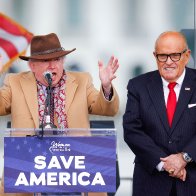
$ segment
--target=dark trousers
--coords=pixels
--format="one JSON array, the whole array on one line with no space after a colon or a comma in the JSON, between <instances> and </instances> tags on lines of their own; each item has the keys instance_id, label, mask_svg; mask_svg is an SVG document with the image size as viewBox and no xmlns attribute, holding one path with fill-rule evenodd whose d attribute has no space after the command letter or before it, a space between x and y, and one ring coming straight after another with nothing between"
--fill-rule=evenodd
<instances>
[{"instance_id":1,"label":"dark trousers","mask_svg":"<svg viewBox=\"0 0 196 196\"><path fill-rule=\"evenodd\" d=\"M174 178L171 191L169 196L177 196L176 185L176 180Z\"/></svg>"}]
</instances>

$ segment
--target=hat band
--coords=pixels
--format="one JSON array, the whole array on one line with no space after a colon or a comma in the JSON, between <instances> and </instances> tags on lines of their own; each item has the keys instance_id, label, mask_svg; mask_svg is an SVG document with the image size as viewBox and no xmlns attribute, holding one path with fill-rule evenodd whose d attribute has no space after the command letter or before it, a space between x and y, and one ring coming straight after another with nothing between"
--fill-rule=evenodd
<instances>
[{"instance_id":1,"label":"hat band","mask_svg":"<svg viewBox=\"0 0 196 196\"><path fill-rule=\"evenodd\" d=\"M33 55L41 55L48 54L61 51L65 49L62 47L60 48L58 48L44 51L40 52L35 52L31 54Z\"/></svg>"}]
</instances>

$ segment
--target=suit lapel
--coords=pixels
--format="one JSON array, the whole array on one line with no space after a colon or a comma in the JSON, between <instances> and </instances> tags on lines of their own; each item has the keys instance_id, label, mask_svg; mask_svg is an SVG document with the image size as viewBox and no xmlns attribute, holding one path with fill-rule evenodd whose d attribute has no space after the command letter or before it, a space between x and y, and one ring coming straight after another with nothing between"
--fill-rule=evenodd
<instances>
[{"instance_id":1,"label":"suit lapel","mask_svg":"<svg viewBox=\"0 0 196 196\"><path fill-rule=\"evenodd\" d=\"M66 86L65 92L67 92L66 95L66 100L65 109L67 115L69 109L74 97L76 90L78 86L77 82L76 82L75 78L70 72L66 72L67 75Z\"/></svg>"},{"instance_id":2,"label":"suit lapel","mask_svg":"<svg viewBox=\"0 0 196 196\"><path fill-rule=\"evenodd\" d=\"M182 115L184 110L188 107L188 104L194 91L195 91L196 85L196 77L193 75L191 70L187 68L186 71L185 77L182 85L180 93L177 104L176 109L174 116L173 123L172 121L171 133L171 135L180 119L181 115Z\"/></svg>"},{"instance_id":3,"label":"suit lapel","mask_svg":"<svg viewBox=\"0 0 196 196\"><path fill-rule=\"evenodd\" d=\"M35 78L32 72L30 72L22 76L20 80L20 81L23 92L28 106L34 121L36 127L39 127L38 107L37 94L37 87ZM73 100L76 90L78 86L77 82L76 82L75 78L70 72L66 72L67 76L66 85L66 91L64 92L68 92L70 93L66 93L66 107L65 105L66 112L67 114Z\"/></svg>"},{"instance_id":4,"label":"suit lapel","mask_svg":"<svg viewBox=\"0 0 196 196\"><path fill-rule=\"evenodd\" d=\"M164 96L162 81L158 71L156 72L155 72L147 86L151 99L156 110L166 130L169 131L169 126L167 116L165 103Z\"/></svg>"},{"instance_id":5,"label":"suit lapel","mask_svg":"<svg viewBox=\"0 0 196 196\"><path fill-rule=\"evenodd\" d=\"M38 107L37 92L37 87L35 78L32 72L28 72L27 74L23 75L23 77L21 77L20 81L23 92L28 106L34 121L35 125L35 127L39 127Z\"/></svg>"}]
</instances>

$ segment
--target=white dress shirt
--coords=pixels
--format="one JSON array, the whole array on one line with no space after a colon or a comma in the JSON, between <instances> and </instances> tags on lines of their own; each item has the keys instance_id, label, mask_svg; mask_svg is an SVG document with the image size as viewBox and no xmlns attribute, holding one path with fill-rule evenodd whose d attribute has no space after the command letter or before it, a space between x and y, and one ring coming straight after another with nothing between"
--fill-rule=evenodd
<instances>
[{"instance_id":1,"label":"white dress shirt","mask_svg":"<svg viewBox=\"0 0 196 196\"><path fill-rule=\"evenodd\" d=\"M185 68L181 76L177 79L176 83L177 83L175 87L174 88L175 94L176 92L176 98L178 102L178 100L179 96L182 85L182 84L184 80L186 70ZM167 81L162 77L161 77L163 85L163 90L164 94L165 104L167 107L167 102L169 93L169 89L168 86L169 82ZM156 167L158 171L164 171L163 164L164 166L164 162L161 161Z\"/></svg>"}]
</instances>

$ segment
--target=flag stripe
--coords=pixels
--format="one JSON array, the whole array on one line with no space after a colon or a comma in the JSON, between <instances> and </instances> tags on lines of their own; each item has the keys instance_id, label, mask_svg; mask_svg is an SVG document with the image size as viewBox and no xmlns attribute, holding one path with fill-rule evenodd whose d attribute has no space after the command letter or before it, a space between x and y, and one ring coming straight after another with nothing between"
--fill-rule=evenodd
<instances>
[{"instance_id":1,"label":"flag stripe","mask_svg":"<svg viewBox=\"0 0 196 196\"><path fill-rule=\"evenodd\" d=\"M18 25L13 24L13 23L9 18L4 16L5 15L0 14L1 26L1 27L7 31L8 32L15 35L20 35L21 33L18 27Z\"/></svg>"},{"instance_id":2,"label":"flag stripe","mask_svg":"<svg viewBox=\"0 0 196 196\"><path fill-rule=\"evenodd\" d=\"M3 48L2 49L0 45L0 53L2 57L3 55L3 59L1 56L1 61L3 65L7 63L9 60L10 59L8 55Z\"/></svg>"},{"instance_id":3,"label":"flag stripe","mask_svg":"<svg viewBox=\"0 0 196 196\"><path fill-rule=\"evenodd\" d=\"M33 35L21 26L21 25L14 21L10 18L1 13L0 14L0 18L1 24L0 26L5 30L10 33L14 35L21 35L25 36L28 41L29 42L32 36Z\"/></svg>"},{"instance_id":4,"label":"flag stripe","mask_svg":"<svg viewBox=\"0 0 196 196\"><path fill-rule=\"evenodd\" d=\"M0 11L0 48L1 62L0 73L1 73L7 70L11 65L18 57L20 55L24 55L31 40L33 36L34 35L19 24L13 20L2 13Z\"/></svg>"},{"instance_id":5,"label":"flag stripe","mask_svg":"<svg viewBox=\"0 0 196 196\"><path fill-rule=\"evenodd\" d=\"M14 46L16 45L14 45L10 42L4 39L0 38L0 46L2 47L9 57L10 58L11 58L17 55L18 51L16 47Z\"/></svg>"},{"instance_id":6,"label":"flag stripe","mask_svg":"<svg viewBox=\"0 0 196 196\"><path fill-rule=\"evenodd\" d=\"M28 43L25 37L21 36L16 36L9 33L8 33L0 28L0 35L1 35L0 37L3 39L8 41L12 43L18 51L19 52L23 51L25 47L26 49L28 45Z\"/></svg>"}]
</instances>

